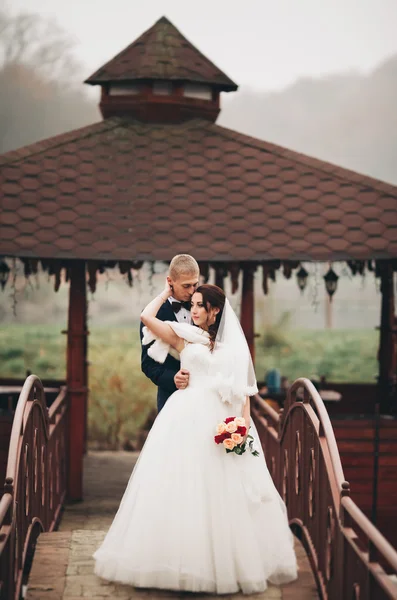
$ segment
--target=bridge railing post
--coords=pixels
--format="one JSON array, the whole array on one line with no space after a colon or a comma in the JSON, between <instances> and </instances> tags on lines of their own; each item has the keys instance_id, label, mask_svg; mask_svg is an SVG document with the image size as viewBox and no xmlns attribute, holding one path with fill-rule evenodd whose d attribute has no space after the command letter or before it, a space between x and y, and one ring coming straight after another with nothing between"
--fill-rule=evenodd
<instances>
[{"instance_id":1,"label":"bridge railing post","mask_svg":"<svg viewBox=\"0 0 397 600\"><path fill-rule=\"evenodd\" d=\"M397 574L397 553L351 499L349 483L345 481L339 453L331 423L323 402L313 384L305 379L298 379L289 389L283 410L278 413L257 394L252 401L252 416L255 421L272 477L287 505L291 528L300 538L308 554L317 585L320 598L333 600L356 599L376 599L397 598L396 588L387 573Z\"/></svg>"},{"instance_id":2,"label":"bridge railing post","mask_svg":"<svg viewBox=\"0 0 397 600\"><path fill-rule=\"evenodd\" d=\"M0 598L10 600L19 597L22 586L25 582L25 565L29 563L37 536L41 531L54 529L58 520L66 491L66 481L58 476L61 462L60 449L66 438L67 395L63 388L49 409L46 405L44 391L41 381L34 375L30 375L25 382L18 401L13 422L9 447L4 494L0 501Z\"/></svg>"}]
</instances>

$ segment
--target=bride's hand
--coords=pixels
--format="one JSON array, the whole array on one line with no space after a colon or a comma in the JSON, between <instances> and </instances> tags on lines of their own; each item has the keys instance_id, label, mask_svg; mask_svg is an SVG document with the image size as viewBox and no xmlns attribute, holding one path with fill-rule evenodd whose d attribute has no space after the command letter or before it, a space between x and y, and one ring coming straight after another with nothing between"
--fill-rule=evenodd
<instances>
[{"instance_id":1,"label":"bride's hand","mask_svg":"<svg viewBox=\"0 0 397 600\"><path fill-rule=\"evenodd\" d=\"M165 284L165 286L164 290L161 295L162 296L165 298L170 298L168 297L172 296L173 291L167 277Z\"/></svg>"}]
</instances>

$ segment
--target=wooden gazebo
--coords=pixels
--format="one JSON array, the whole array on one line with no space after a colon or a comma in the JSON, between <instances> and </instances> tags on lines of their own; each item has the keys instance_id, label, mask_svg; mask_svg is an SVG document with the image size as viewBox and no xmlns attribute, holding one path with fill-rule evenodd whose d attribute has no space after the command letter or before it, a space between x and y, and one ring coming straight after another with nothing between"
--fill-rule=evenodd
<instances>
[{"instance_id":1,"label":"wooden gazebo","mask_svg":"<svg viewBox=\"0 0 397 600\"><path fill-rule=\"evenodd\" d=\"M144 261L170 260L175 253L192 253L199 262L204 276L214 266L219 285L230 274L235 290L242 271L242 322L252 351L254 346L253 276L259 266L263 271L263 287L280 267L288 278L301 261L348 261L353 271L374 270L381 279L382 301L379 380L383 412L390 411L395 394L396 366L393 282L393 270L397 270L397 187L216 125L220 107L220 92L236 91L238 86L197 50L164 16L137 40L85 81L101 87L101 122L36 143L0 157L0 253L5 257L17 257L24 262L26 275L37 270L39 260L43 268L56 276L56 286L60 286L60 271L65 268L70 285L67 364L67 383L70 405L69 474L69 497L76 500L82 498L82 459L84 451L88 387L87 364L86 283L94 290L97 272L117 264L123 273L140 267Z\"/></svg>"}]
</instances>

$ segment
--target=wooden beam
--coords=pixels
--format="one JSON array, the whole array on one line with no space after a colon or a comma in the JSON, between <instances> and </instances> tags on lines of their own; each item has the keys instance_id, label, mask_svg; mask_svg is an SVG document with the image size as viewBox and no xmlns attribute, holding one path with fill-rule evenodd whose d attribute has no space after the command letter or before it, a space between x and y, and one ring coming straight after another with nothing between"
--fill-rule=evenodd
<instances>
[{"instance_id":1,"label":"wooden beam","mask_svg":"<svg viewBox=\"0 0 397 600\"><path fill-rule=\"evenodd\" d=\"M74 501L81 500L83 496L83 456L85 449L88 387L87 368L87 309L85 261L76 261L70 269L70 279L67 350L67 383L69 399L69 451L68 488L68 499Z\"/></svg>"},{"instance_id":2,"label":"wooden beam","mask_svg":"<svg viewBox=\"0 0 397 600\"><path fill-rule=\"evenodd\" d=\"M242 264L243 275L242 290L241 311L240 320L242 328L246 337L251 354L253 362L255 362L255 345L254 340L255 336L254 331L254 278L255 266L248 263Z\"/></svg>"},{"instance_id":3,"label":"wooden beam","mask_svg":"<svg viewBox=\"0 0 397 600\"><path fill-rule=\"evenodd\" d=\"M397 367L396 360L396 349L395 316L395 304L393 282L393 266L391 261L381 261L379 265L380 272L381 308L380 334L378 358L379 362L379 374L378 379L380 399L380 408L382 414L393 413L396 411L396 371Z\"/></svg>"}]
</instances>

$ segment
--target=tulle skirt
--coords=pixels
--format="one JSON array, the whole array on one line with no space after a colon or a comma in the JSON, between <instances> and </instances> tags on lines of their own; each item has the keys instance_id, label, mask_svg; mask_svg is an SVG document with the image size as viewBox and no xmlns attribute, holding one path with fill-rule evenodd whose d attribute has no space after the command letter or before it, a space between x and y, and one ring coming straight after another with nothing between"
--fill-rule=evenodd
<instances>
[{"instance_id":1,"label":"tulle skirt","mask_svg":"<svg viewBox=\"0 0 397 600\"><path fill-rule=\"evenodd\" d=\"M102 578L139 587L223 594L242 592L248 594L265 591L268 582L280 584L295 580L297 567L285 506L276 489L267 468L254 424L250 432L255 436L260 456L256 457L247 452L241 456L226 452L222 445L216 445L213 439L216 425L228 416L237 416L237 411L221 401L214 391L190 387L172 394L156 419L134 469L115 518L101 546L95 553L95 573Z\"/></svg>"}]
</instances>

